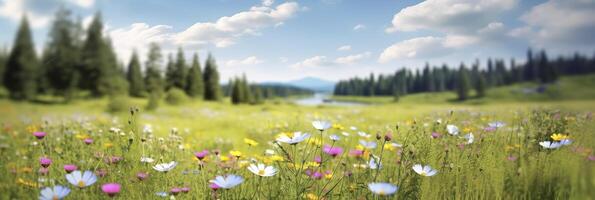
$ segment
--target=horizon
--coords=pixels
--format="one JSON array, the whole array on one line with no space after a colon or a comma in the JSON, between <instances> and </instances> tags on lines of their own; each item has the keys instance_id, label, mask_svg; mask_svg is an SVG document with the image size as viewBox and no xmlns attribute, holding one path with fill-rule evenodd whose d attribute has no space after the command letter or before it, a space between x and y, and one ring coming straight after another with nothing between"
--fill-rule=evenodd
<instances>
[{"instance_id":1,"label":"horizon","mask_svg":"<svg viewBox=\"0 0 595 200\"><path fill-rule=\"evenodd\" d=\"M202 62L206 57L207 52L212 52L217 62L224 83L231 77L246 74L251 82L286 82L311 77L335 82L360 75L392 73L401 68L418 69L424 67L426 62L435 65L447 64L456 67L461 62L470 63L479 58L484 68L486 58L516 59L519 64L524 62L526 50L532 47L535 51L545 49L550 56L569 55L578 52L590 57L595 51L591 34L595 29L593 24L595 1L567 1L553 0L529 2L516 0L496 1L469 1L463 0L441 1L384 1L373 4L338 0L326 0L306 2L272 0L232 2L228 0L201 2L188 2L180 1L166 2L152 1L111 3L107 0L55 0L42 2L27 0L2 0L0 4L0 25L4 34L0 36L0 44L8 48L13 41L20 18L25 10L31 25L38 57L46 41L55 11L62 6L72 11L74 16L79 16L86 25L95 12L100 12L105 23L104 31L111 38L120 62L127 63L133 49L137 50L142 61L150 42L156 42L162 45L164 56L182 46L189 60L192 53L198 52ZM353 9L359 9L359 16L353 14Z\"/></svg>"}]
</instances>

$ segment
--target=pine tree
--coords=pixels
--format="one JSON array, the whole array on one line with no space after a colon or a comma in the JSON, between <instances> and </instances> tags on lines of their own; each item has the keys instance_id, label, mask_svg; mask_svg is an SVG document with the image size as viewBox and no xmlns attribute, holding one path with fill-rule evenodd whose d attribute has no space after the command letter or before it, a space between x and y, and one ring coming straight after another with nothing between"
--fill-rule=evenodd
<instances>
[{"instance_id":1,"label":"pine tree","mask_svg":"<svg viewBox=\"0 0 595 200\"><path fill-rule=\"evenodd\" d=\"M54 22L49 35L49 41L44 52L42 61L46 79L43 82L47 81L52 90L57 94L63 96L68 101L73 97L80 80L80 75L78 70L78 66L80 63L80 49L75 42L80 41L76 38L77 28L70 18L70 11L69 11L62 8L57 11Z\"/></svg>"},{"instance_id":2,"label":"pine tree","mask_svg":"<svg viewBox=\"0 0 595 200\"><path fill-rule=\"evenodd\" d=\"M140 62L137 54L135 50L132 55L131 59L128 65L128 68L126 76L128 81L130 85L130 92L129 92L131 96L140 97L145 96L145 86L141 70Z\"/></svg>"},{"instance_id":3,"label":"pine tree","mask_svg":"<svg viewBox=\"0 0 595 200\"><path fill-rule=\"evenodd\" d=\"M264 101L263 93L261 88L257 85L253 85L255 86L252 86L253 90L253 102L250 103L254 104L262 104Z\"/></svg>"},{"instance_id":4,"label":"pine tree","mask_svg":"<svg viewBox=\"0 0 595 200\"><path fill-rule=\"evenodd\" d=\"M175 61L174 63L172 54L168 54L167 59L166 65L165 80L165 89L166 91L170 89L174 86L175 82L174 77L175 79Z\"/></svg>"},{"instance_id":5,"label":"pine tree","mask_svg":"<svg viewBox=\"0 0 595 200\"><path fill-rule=\"evenodd\" d=\"M174 64L173 85L173 86L181 89L185 89L187 84L187 68L184 56L183 48L179 48L176 56L176 60Z\"/></svg>"},{"instance_id":6,"label":"pine tree","mask_svg":"<svg viewBox=\"0 0 595 200\"><path fill-rule=\"evenodd\" d=\"M4 73L6 68L7 57L7 53L6 53L5 49L0 49L0 87L4 85L4 80L3 82L4 77Z\"/></svg>"},{"instance_id":7,"label":"pine tree","mask_svg":"<svg viewBox=\"0 0 595 200\"><path fill-rule=\"evenodd\" d=\"M39 64L35 52L28 21L24 16L19 27L15 41L7 62L6 70L4 76L4 84L9 91L11 99L22 100L32 100L35 98L37 90L37 79L39 76L38 72Z\"/></svg>"},{"instance_id":8,"label":"pine tree","mask_svg":"<svg viewBox=\"0 0 595 200\"><path fill-rule=\"evenodd\" d=\"M145 64L146 71L145 72L145 87L149 95L153 95L156 100L162 97L164 88L164 86L161 69L162 57L161 51L159 46L155 43L151 43L149 46L149 50Z\"/></svg>"},{"instance_id":9,"label":"pine tree","mask_svg":"<svg viewBox=\"0 0 595 200\"><path fill-rule=\"evenodd\" d=\"M476 86L475 91L476 89L476 96L479 98L485 97L486 89L487 85L486 80L484 76L485 75L479 74L477 76L477 82L475 86Z\"/></svg>"},{"instance_id":10,"label":"pine tree","mask_svg":"<svg viewBox=\"0 0 595 200\"><path fill-rule=\"evenodd\" d=\"M82 89L89 89L94 96L101 96L106 94L112 90L114 82L121 82L112 80L116 68L115 55L112 50L110 42L103 37L103 26L100 13L97 13L88 28L85 42L82 51L82 65L80 74L83 81L80 81Z\"/></svg>"},{"instance_id":11,"label":"pine tree","mask_svg":"<svg viewBox=\"0 0 595 200\"><path fill-rule=\"evenodd\" d=\"M190 97L201 98L203 98L204 94L204 83L202 75L202 72L199 59L197 54L195 53L193 56L192 65L188 73L187 79L186 92Z\"/></svg>"},{"instance_id":12,"label":"pine tree","mask_svg":"<svg viewBox=\"0 0 595 200\"><path fill-rule=\"evenodd\" d=\"M457 80L457 90L458 100L463 101L468 99L469 95L470 84L469 73L464 64L462 62L461 65L459 69Z\"/></svg>"},{"instance_id":13,"label":"pine tree","mask_svg":"<svg viewBox=\"0 0 595 200\"><path fill-rule=\"evenodd\" d=\"M221 98L221 88L219 84L219 74L217 70L217 67L215 59L213 58L211 54L209 54L205 65L205 70L203 75L203 79L205 83L205 100L215 101L219 101Z\"/></svg>"},{"instance_id":14,"label":"pine tree","mask_svg":"<svg viewBox=\"0 0 595 200\"><path fill-rule=\"evenodd\" d=\"M231 100L232 104L238 104L243 103L242 100L242 96L243 96L241 87L240 86L240 80L237 78L233 79L235 80L230 81L231 93Z\"/></svg>"},{"instance_id":15,"label":"pine tree","mask_svg":"<svg viewBox=\"0 0 595 200\"><path fill-rule=\"evenodd\" d=\"M242 96L241 97L241 102L244 103L249 103L253 101L253 96L247 79L245 74L244 73L242 77L240 80L240 87Z\"/></svg>"}]
</instances>

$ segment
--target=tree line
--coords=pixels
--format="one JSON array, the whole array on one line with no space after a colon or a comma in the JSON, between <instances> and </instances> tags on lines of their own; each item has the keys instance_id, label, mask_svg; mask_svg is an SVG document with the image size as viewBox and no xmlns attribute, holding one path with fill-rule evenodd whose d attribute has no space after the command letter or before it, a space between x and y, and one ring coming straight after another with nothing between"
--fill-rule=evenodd
<instances>
[{"instance_id":1,"label":"tree line","mask_svg":"<svg viewBox=\"0 0 595 200\"><path fill-rule=\"evenodd\" d=\"M136 50L132 54L130 60L125 64L119 62L109 37L105 35L101 14L97 13L88 27L84 29L80 19L74 20L69 10L62 8L57 11L48 35L48 40L39 59L36 54L31 32L26 15L22 18L11 50L0 50L0 84L8 90L10 98L16 100L35 100L39 94L47 95L62 96L66 102L86 92L90 97L115 96L129 95L135 97L149 97L149 105L155 104L170 90L182 90L185 95L197 99L203 99L209 101L219 101L224 94L222 88L215 58L209 53L203 69L198 54L194 53L191 60L186 61L183 49L179 48L175 56L170 54L165 59L158 44L150 44L146 60L142 65ZM267 89L264 95L259 85L249 85L244 76L243 83L243 92L250 95L249 101L261 102L263 98L286 95L286 93Z\"/></svg>"},{"instance_id":2,"label":"tree line","mask_svg":"<svg viewBox=\"0 0 595 200\"><path fill-rule=\"evenodd\" d=\"M508 85L521 82L537 82L545 84L555 82L562 75L573 75L589 73L595 73L595 56L589 57L576 53L570 57L560 56L556 59L548 59L545 49L534 54L530 48L527 52L527 61L519 66L512 58L507 66L505 59L487 59L485 67L481 67L478 59L469 68L462 62L458 68L451 68L447 64L431 67L427 62L423 69L410 70L404 67L393 74L375 76L371 74L367 77L362 78L358 77L340 81L335 85L334 94L339 95L370 96L394 96L396 101L401 96L414 93L429 92L456 91L459 100L464 100L470 98L469 94L471 90L476 90L476 97L484 97L487 88Z\"/></svg>"}]
</instances>

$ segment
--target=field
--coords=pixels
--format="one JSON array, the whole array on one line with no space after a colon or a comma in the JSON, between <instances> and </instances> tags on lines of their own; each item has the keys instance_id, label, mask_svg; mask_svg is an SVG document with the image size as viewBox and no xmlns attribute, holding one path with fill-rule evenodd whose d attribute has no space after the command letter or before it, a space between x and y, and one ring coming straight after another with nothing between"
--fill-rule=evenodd
<instances>
[{"instance_id":1,"label":"field","mask_svg":"<svg viewBox=\"0 0 595 200\"><path fill-rule=\"evenodd\" d=\"M364 101L372 105L347 107L331 106L302 106L281 100L271 101L261 105L232 105L226 101L218 103L197 101L178 106L162 105L157 111L143 111L146 99L129 99L134 107L131 111L112 114L105 113L108 99L79 100L69 104L37 104L13 102L5 99L0 100L0 121L3 127L0 137L1 171L0 199L35 199L44 186L62 185L72 188L66 199L94 199L107 198L106 193L120 199L152 199L173 197L179 199L425 199L590 199L595 197L595 164L593 131L595 127L591 114L595 109L594 76L566 77L542 94L523 95L510 92L533 85L517 85L488 90L488 98L459 102L449 101L456 96L450 93L426 93L407 96L394 103L391 97L358 98L354 97L336 97L334 99ZM81 171L89 170L98 177L97 183L87 186L68 183L64 167L71 163ZM214 186L211 180L229 174L239 175L243 181L237 186L232 179ZM154 169L156 164L174 161L178 164L168 172ZM269 168L251 172L249 165L260 163L273 167L277 173L272 173ZM311 136L295 144L287 144L283 137L299 140L298 130ZM320 131L311 124L319 120L330 122L331 126ZM432 176L431 170L417 171L413 169L415 164L428 165L438 172ZM117 183L122 187L116 192L101 186L107 183ZM49 166L40 166L40 158L51 158ZM550 149L539 144L544 141L552 141ZM384 182L392 185L368 185L374 182ZM154 162L141 162L141 158L151 158ZM33 135L41 132L46 134L40 139ZM391 186L399 187L393 195Z\"/></svg>"}]
</instances>

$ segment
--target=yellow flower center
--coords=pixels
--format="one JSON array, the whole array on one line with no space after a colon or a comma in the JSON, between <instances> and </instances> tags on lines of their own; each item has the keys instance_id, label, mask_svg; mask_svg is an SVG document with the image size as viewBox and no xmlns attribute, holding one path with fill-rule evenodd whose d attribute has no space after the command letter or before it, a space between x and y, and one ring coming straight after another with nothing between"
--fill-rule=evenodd
<instances>
[{"instance_id":1,"label":"yellow flower center","mask_svg":"<svg viewBox=\"0 0 595 200\"><path fill-rule=\"evenodd\" d=\"M427 176L427 173L425 172L421 172L422 177L423 176Z\"/></svg>"},{"instance_id":2,"label":"yellow flower center","mask_svg":"<svg viewBox=\"0 0 595 200\"><path fill-rule=\"evenodd\" d=\"M55 194L52 198L52 200L59 200L58 196L56 195Z\"/></svg>"},{"instance_id":3,"label":"yellow flower center","mask_svg":"<svg viewBox=\"0 0 595 200\"><path fill-rule=\"evenodd\" d=\"M78 187L83 188L81 187L85 187L85 182L81 180L78 182Z\"/></svg>"},{"instance_id":4,"label":"yellow flower center","mask_svg":"<svg viewBox=\"0 0 595 200\"><path fill-rule=\"evenodd\" d=\"M258 175L263 176L265 175L265 170L261 169L260 171L259 169Z\"/></svg>"},{"instance_id":5,"label":"yellow flower center","mask_svg":"<svg viewBox=\"0 0 595 200\"><path fill-rule=\"evenodd\" d=\"M378 192L379 195L385 195L386 194L384 190L382 189L381 188Z\"/></svg>"}]
</instances>

